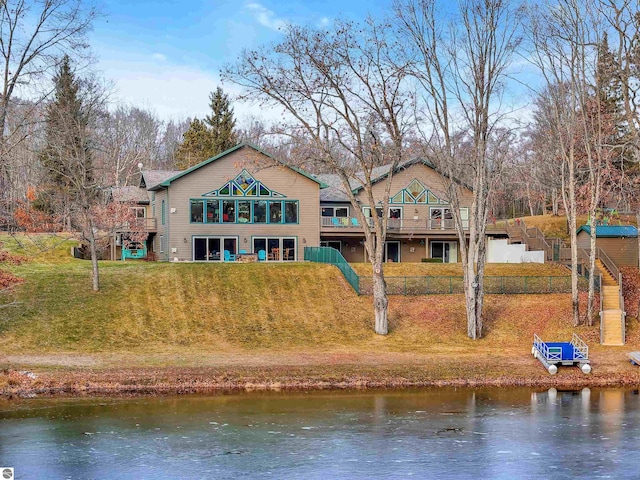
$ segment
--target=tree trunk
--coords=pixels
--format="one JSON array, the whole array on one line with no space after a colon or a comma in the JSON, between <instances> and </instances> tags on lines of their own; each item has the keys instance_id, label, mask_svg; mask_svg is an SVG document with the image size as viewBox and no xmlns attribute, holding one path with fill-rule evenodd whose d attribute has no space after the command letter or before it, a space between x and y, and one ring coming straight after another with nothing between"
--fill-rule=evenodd
<instances>
[{"instance_id":1,"label":"tree trunk","mask_svg":"<svg viewBox=\"0 0 640 480\"><path fill-rule=\"evenodd\" d=\"M97 292L100 288L99 283L99 275L98 258L96 244L93 221L89 220L88 224L89 228L88 234L88 238L90 246L90 250L92 265L92 290Z\"/></svg>"},{"instance_id":2,"label":"tree trunk","mask_svg":"<svg viewBox=\"0 0 640 480\"><path fill-rule=\"evenodd\" d=\"M386 335L388 332L388 301L386 293L386 283L384 278L382 262L377 259L373 264L373 295L375 324L375 333L382 335Z\"/></svg>"},{"instance_id":3,"label":"tree trunk","mask_svg":"<svg viewBox=\"0 0 640 480\"><path fill-rule=\"evenodd\" d=\"M640 212L639 210L636 214L636 218L638 231L637 245L638 251L638 260L639 264L638 267L640 270ZM638 302L638 307L636 315L636 319L640 320L640 299Z\"/></svg>"},{"instance_id":4,"label":"tree trunk","mask_svg":"<svg viewBox=\"0 0 640 480\"><path fill-rule=\"evenodd\" d=\"M571 245L572 271L572 307L573 325L577 327L580 323L579 310L578 275L577 268L578 258L577 235L577 212L575 186L575 161L573 158L573 152L570 153L571 158L568 163L569 169L569 188L568 223Z\"/></svg>"},{"instance_id":5,"label":"tree trunk","mask_svg":"<svg viewBox=\"0 0 640 480\"><path fill-rule=\"evenodd\" d=\"M591 214L590 225L591 229L590 242L589 269L589 288L588 295L587 316L586 321L589 326L593 326L594 308L595 276L596 244L596 231L595 208Z\"/></svg>"}]
</instances>

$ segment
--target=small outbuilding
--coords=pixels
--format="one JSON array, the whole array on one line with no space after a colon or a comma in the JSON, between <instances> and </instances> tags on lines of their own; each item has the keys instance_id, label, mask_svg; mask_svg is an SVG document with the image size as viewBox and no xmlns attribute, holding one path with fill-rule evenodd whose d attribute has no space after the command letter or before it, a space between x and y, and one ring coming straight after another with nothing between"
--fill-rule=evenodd
<instances>
[{"instance_id":1,"label":"small outbuilding","mask_svg":"<svg viewBox=\"0 0 640 480\"><path fill-rule=\"evenodd\" d=\"M636 227L632 225L622 225L618 226L604 225L600 225L596 227L596 246L605 252L617 266L638 266L638 231ZM589 225L582 225L577 232L577 244L579 248L590 249L590 243L591 229Z\"/></svg>"}]
</instances>

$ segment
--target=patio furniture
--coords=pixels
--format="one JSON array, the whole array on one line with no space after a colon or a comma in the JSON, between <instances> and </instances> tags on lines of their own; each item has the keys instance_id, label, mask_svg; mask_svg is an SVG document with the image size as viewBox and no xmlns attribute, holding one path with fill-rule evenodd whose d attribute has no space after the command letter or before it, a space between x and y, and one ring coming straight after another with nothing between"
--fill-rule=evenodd
<instances>
[{"instance_id":1,"label":"patio furniture","mask_svg":"<svg viewBox=\"0 0 640 480\"><path fill-rule=\"evenodd\" d=\"M280 249L278 248L273 248L266 258L269 260L279 260L280 258Z\"/></svg>"},{"instance_id":2,"label":"patio furniture","mask_svg":"<svg viewBox=\"0 0 640 480\"><path fill-rule=\"evenodd\" d=\"M234 261L236 260L236 256L235 254L231 254L230 251L226 250L224 250L224 260L225 262Z\"/></svg>"},{"instance_id":3,"label":"patio furniture","mask_svg":"<svg viewBox=\"0 0 640 480\"><path fill-rule=\"evenodd\" d=\"M267 257L266 252L265 250L259 250L258 253L258 261L265 261Z\"/></svg>"}]
</instances>

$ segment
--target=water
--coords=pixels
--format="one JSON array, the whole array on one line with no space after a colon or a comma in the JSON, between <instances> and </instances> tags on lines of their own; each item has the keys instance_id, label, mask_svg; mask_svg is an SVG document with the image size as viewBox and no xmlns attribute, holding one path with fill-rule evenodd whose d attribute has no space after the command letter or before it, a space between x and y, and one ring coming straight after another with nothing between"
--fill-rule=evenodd
<instances>
[{"instance_id":1,"label":"water","mask_svg":"<svg viewBox=\"0 0 640 480\"><path fill-rule=\"evenodd\" d=\"M634 478L640 477L640 396L637 391L613 390L585 390L573 392L537 391L526 389L500 389L456 390L446 389L396 392L268 393L131 399L37 400L0 403L0 466L14 467L17 479L224 479L255 478L294 479L449 478L461 479Z\"/></svg>"}]
</instances>

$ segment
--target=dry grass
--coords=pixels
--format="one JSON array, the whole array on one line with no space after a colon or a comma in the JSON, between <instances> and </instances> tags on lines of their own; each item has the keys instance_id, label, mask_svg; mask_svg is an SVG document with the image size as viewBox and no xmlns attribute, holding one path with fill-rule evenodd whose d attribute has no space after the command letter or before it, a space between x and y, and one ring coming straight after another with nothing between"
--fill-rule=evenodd
<instances>
[{"instance_id":1,"label":"dry grass","mask_svg":"<svg viewBox=\"0 0 640 480\"><path fill-rule=\"evenodd\" d=\"M386 263L384 266L384 273L388 276L461 276L463 275L461 263L453 264L425 263ZM504 263L496 264L486 264L485 273L488 276L565 276L570 275L570 271L562 266L551 264L541 264L533 263L511 264ZM365 276L371 276L372 272L371 264L364 263L351 264L358 275Z\"/></svg>"},{"instance_id":2,"label":"dry grass","mask_svg":"<svg viewBox=\"0 0 640 480\"><path fill-rule=\"evenodd\" d=\"M558 237L568 242L570 237L565 216L538 215L536 216L523 217L522 219L528 227L536 227L540 229L546 237ZM622 216L610 222L611 225L636 225L636 219L632 216ZM577 219L578 228L588 222L588 215L579 215Z\"/></svg>"}]
</instances>

